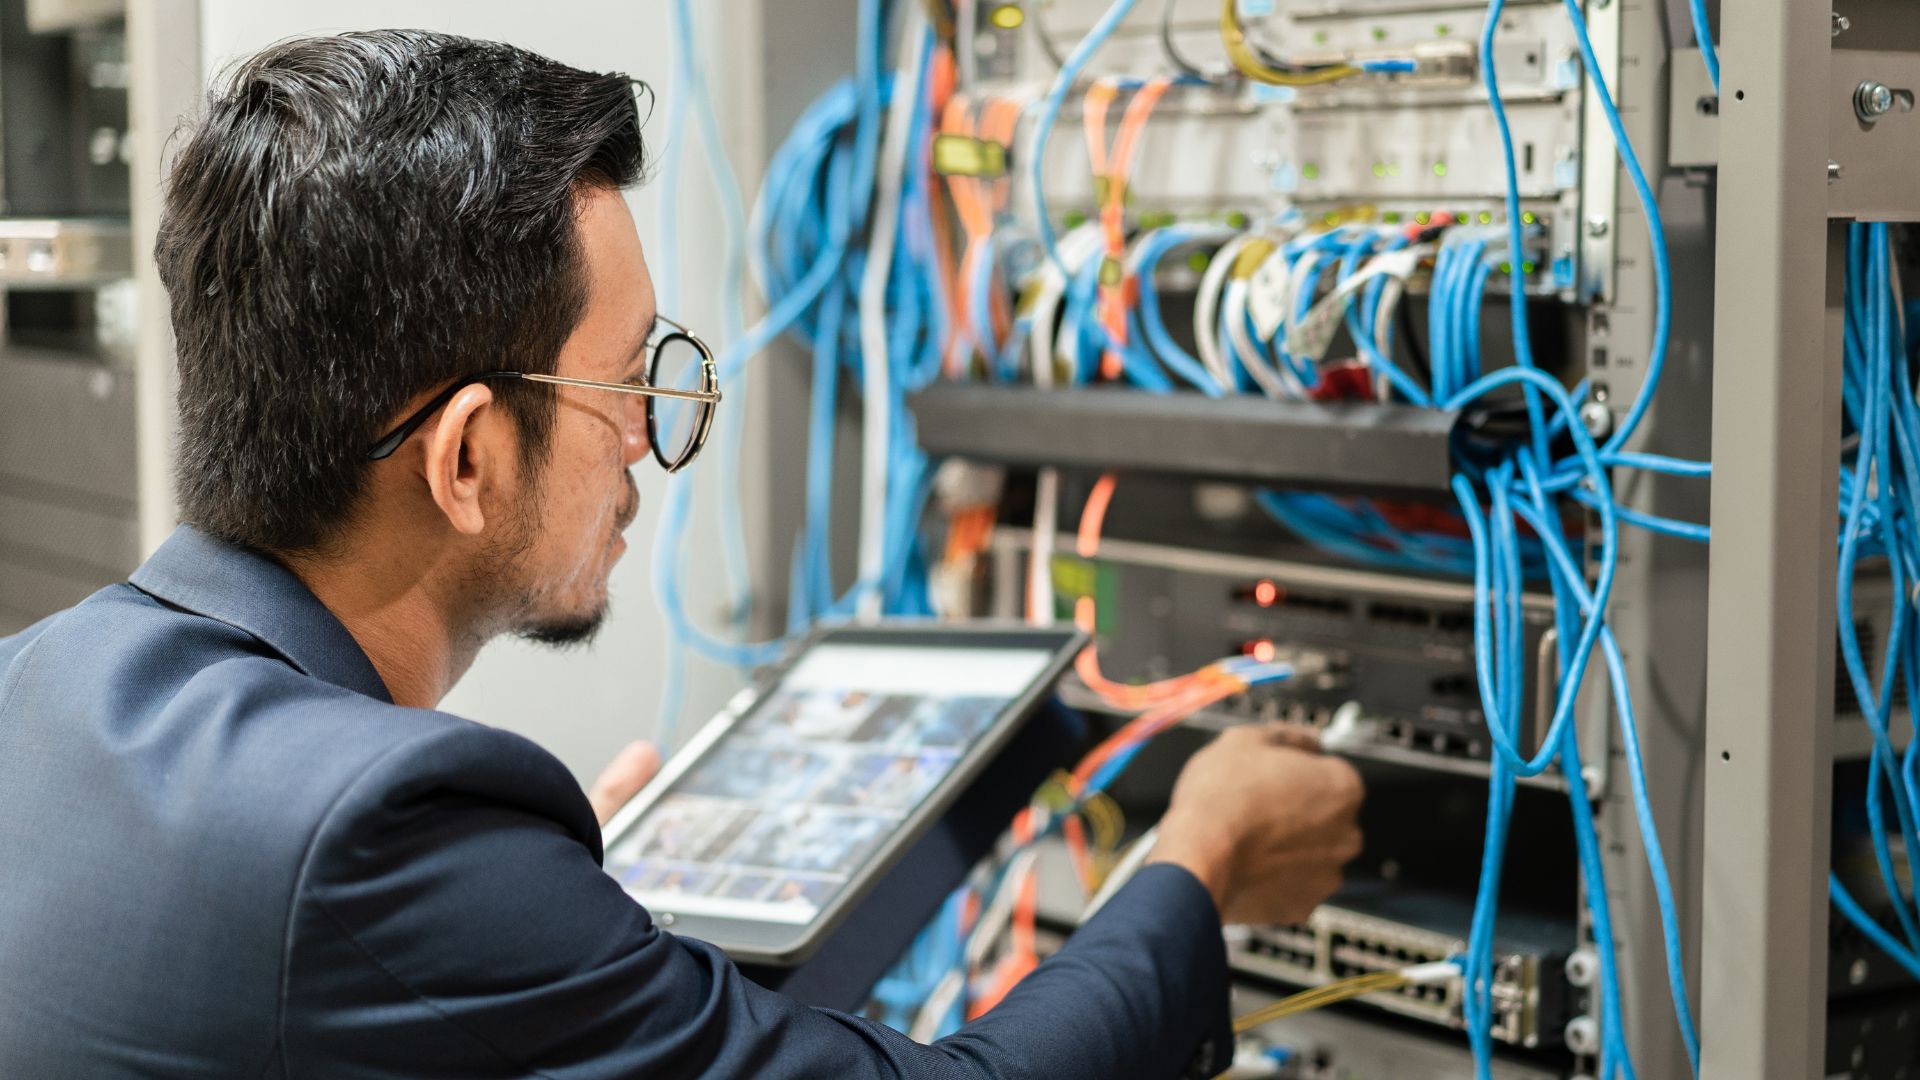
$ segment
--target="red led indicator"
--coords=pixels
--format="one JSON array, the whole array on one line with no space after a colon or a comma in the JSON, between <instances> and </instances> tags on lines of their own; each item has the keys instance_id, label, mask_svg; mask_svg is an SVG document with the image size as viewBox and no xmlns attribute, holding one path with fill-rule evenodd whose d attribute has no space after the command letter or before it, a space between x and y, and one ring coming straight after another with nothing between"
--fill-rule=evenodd
<instances>
[{"instance_id":1,"label":"red led indicator","mask_svg":"<svg viewBox=\"0 0 1920 1080\"><path fill-rule=\"evenodd\" d=\"M1276 583L1270 580L1262 580L1255 585L1253 592L1253 598L1260 607L1272 607L1279 601L1280 591Z\"/></svg>"},{"instance_id":2,"label":"red led indicator","mask_svg":"<svg viewBox=\"0 0 1920 1080\"><path fill-rule=\"evenodd\" d=\"M1258 661L1264 663L1273 661L1276 655L1276 648L1272 640L1262 639L1256 641L1248 642L1243 648L1244 653Z\"/></svg>"}]
</instances>

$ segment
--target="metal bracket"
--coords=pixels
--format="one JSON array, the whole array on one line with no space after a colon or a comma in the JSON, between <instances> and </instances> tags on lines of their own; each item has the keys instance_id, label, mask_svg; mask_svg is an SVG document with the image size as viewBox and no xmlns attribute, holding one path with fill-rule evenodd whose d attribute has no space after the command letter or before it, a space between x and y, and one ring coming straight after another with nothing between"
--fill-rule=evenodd
<instances>
[{"instance_id":1,"label":"metal bracket","mask_svg":"<svg viewBox=\"0 0 1920 1080\"><path fill-rule=\"evenodd\" d=\"M1669 68L1669 84L1668 162L1674 168L1709 168L1717 165L1718 155L1720 102L1696 47L1673 50Z\"/></svg>"},{"instance_id":2,"label":"metal bracket","mask_svg":"<svg viewBox=\"0 0 1920 1080\"><path fill-rule=\"evenodd\" d=\"M1914 88L1920 87L1920 53L1835 50L1832 54L1833 100L1829 112L1829 159L1840 167L1828 186L1830 217L1870 220L1920 221L1920 177L1916 177L1914 163L1920 160L1920 115L1913 111Z\"/></svg>"},{"instance_id":3,"label":"metal bracket","mask_svg":"<svg viewBox=\"0 0 1920 1080\"><path fill-rule=\"evenodd\" d=\"M1912 52L1835 50L1831 54L1831 84L1828 131L1829 217L1846 219L1920 221L1920 179L1915 179L1914 162L1920 159L1920 113L1913 108L1920 89L1920 55ZM1669 128L1669 162L1676 168L1714 167L1718 164L1719 105L1696 49L1675 50L1670 69Z\"/></svg>"},{"instance_id":4,"label":"metal bracket","mask_svg":"<svg viewBox=\"0 0 1920 1080\"><path fill-rule=\"evenodd\" d=\"M1599 95L1590 83L1585 86L1582 121L1580 263L1580 295L1586 303L1609 303L1615 296L1617 229L1612 227L1617 208L1620 171L1611 142L1612 136ZM1619 88L1621 61L1621 4L1590 4L1587 15L1590 39L1599 69L1611 87Z\"/></svg>"}]
</instances>

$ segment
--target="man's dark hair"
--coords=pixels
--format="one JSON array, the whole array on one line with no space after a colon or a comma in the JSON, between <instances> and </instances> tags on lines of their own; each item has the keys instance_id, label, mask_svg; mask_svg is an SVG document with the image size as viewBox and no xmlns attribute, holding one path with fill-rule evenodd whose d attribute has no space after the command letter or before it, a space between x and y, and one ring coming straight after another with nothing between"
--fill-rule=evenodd
<instances>
[{"instance_id":1,"label":"man's dark hair","mask_svg":"<svg viewBox=\"0 0 1920 1080\"><path fill-rule=\"evenodd\" d=\"M299 553L324 546L349 519L366 479L368 449L412 398L469 374L498 368L550 373L583 308L588 283L576 226L580 186L626 187L640 179L646 164L634 79L582 71L511 46L422 31L390 30L286 40L239 64L215 87L167 182L155 258L169 297L178 353L180 424L176 477L183 519L227 540L271 552ZM544 460L556 408L551 393L536 385L491 384L519 426L523 461L534 476Z\"/></svg>"}]
</instances>

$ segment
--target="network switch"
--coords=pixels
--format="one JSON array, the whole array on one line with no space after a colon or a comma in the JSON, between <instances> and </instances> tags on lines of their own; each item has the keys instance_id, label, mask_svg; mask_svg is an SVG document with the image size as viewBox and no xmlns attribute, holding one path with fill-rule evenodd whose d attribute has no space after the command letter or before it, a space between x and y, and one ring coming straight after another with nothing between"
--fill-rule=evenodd
<instances>
[{"instance_id":1,"label":"network switch","mask_svg":"<svg viewBox=\"0 0 1920 1080\"><path fill-rule=\"evenodd\" d=\"M1097 563L1074 562L1056 576L1056 595L1065 609L1079 589L1099 589L1103 608L1117 612L1101 645L1103 665L1116 677L1154 678L1193 668L1224 655L1268 656L1282 648L1309 652L1320 660L1310 675L1261 688L1225 704L1226 714L1245 719L1279 719L1324 726L1333 711L1349 701L1358 703L1376 745L1440 757L1484 761L1492 755L1476 670L1473 592L1470 585L1115 540L1104 543ZM1554 687L1555 631L1547 598L1529 596L1524 605L1526 654L1536 659L1525 674L1526 691L1519 743L1525 751L1537 746ZM1012 567L1026 556L1026 534L1009 530L998 539Z\"/></svg>"},{"instance_id":2,"label":"network switch","mask_svg":"<svg viewBox=\"0 0 1920 1080\"><path fill-rule=\"evenodd\" d=\"M1316 986L1344 977L1454 959L1463 951L1470 906L1451 894L1390 888L1384 882L1349 888L1298 926L1247 929L1233 938L1229 958L1236 971L1299 986ZM1549 919L1510 915L1502 920L1492 990L1495 1039L1529 1049L1560 1045L1569 1014L1566 962L1576 937L1572 925ZM1457 984L1406 987L1365 996L1360 1001L1400 1015L1456 1029L1464 1027L1462 988Z\"/></svg>"}]
</instances>

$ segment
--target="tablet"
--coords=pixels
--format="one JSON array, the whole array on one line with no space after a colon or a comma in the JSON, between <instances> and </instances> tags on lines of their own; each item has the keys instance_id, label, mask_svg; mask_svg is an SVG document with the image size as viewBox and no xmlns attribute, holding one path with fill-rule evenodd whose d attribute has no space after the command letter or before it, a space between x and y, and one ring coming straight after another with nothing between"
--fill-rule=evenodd
<instances>
[{"instance_id":1,"label":"tablet","mask_svg":"<svg viewBox=\"0 0 1920 1080\"><path fill-rule=\"evenodd\" d=\"M606 828L605 869L664 926L718 945L739 961L766 964L801 963L985 767L1048 695L1086 641L1077 629L914 622L824 629L804 640L775 673L709 723Z\"/></svg>"}]
</instances>

